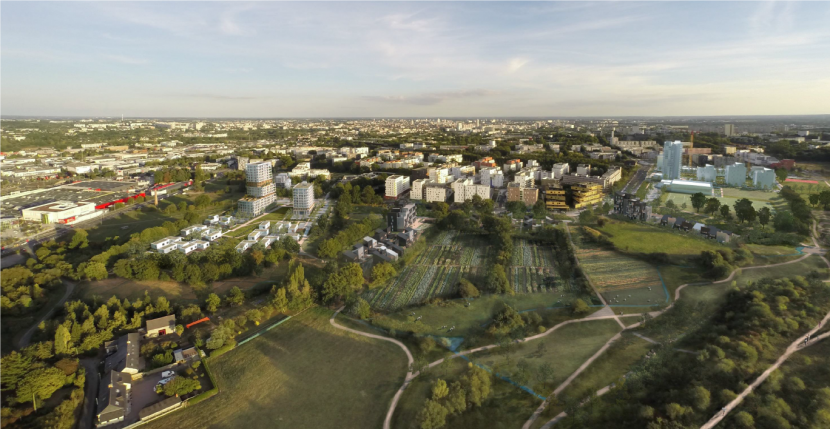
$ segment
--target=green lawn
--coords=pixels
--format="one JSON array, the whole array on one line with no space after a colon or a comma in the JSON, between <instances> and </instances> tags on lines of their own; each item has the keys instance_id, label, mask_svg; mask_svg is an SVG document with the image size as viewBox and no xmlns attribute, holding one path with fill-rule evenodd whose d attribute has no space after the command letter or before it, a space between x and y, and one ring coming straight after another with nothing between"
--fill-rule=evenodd
<instances>
[{"instance_id":1,"label":"green lawn","mask_svg":"<svg viewBox=\"0 0 830 429\"><path fill-rule=\"evenodd\" d=\"M778 207L786 207L786 203L779 194L771 191L750 191L733 188L723 188L723 197L720 196L719 190L715 190L715 196L721 203L729 206L731 211L737 199L746 198L751 200L755 209L758 210L765 206L771 209ZM665 201L673 201L678 208L684 203L688 206L686 210L693 211L690 194L668 192Z\"/></svg>"},{"instance_id":2,"label":"green lawn","mask_svg":"<svg viewBox=\"0 0 830 429\"><path fill-rule=\"evenodd\" d=\"M128 237L134 233L139 233L145 229L162 225L166 221L175 222L178 218L165 214L160 211L145 211L141 209L137 209L122 214L118 216L109 218L105 220L98 226L89 229L89 241L94 242L100 242L117 237Z\"/></svg>"},{"instance_id":3,"label":"green lawn","mask_svg":"<svg viewBox=\"0 0 830 429\"><path fill-rule=\"evenodd\" d=\"M398 331L411 331L430 335L466 337L483 333L487 324L492 320L494 314L501 310L504 302L519 311L531 309L542 309L554 305L559 294L539 293L537 294L519 294L511 296L499 295L486 295L471 301L469 308L464 306L462 301L451 301L436 305L425 305L420 307L403 309L389 314L384 322L378 321L378 325L387 328L392 328ZM545 310L538 312L543 318L543 325L549 327L573 317L569 308ZM442 326L455 326L455 330L451 333L441 329ZM422 317L420 321L415 322L409 314L414 312L418 316ZM462 348L467 348L466 343Z\"/></svg>"},{"instance_id":4,"label":"green lawn","mask_svg":"<svg viewBox=\"0 0 830 429\"><path fill-rule=\"evenodd\" d=\"M621 330L620 326L613 320L598 320L567 325L542 338L525 343L513 344L506 348L498 348L467 356L474 362L485 366L503 375L514 377L517 370L517 365L522 359L530 364L533 373L528 383L529 387L543 396L547 396L582 364L595 353L612 337ZM554 375L552 381L543 385L535 378L535 371L543 363L550 363L554 369Z\"/></svg>"},{"instance_id":5,"label":"green lawn","mask_svg":"<svg viewBox=\"0 0 830 429\"><path fill-rule=\"evenodd\" d=\"M332 313L327 309L316 308L306 311L256 339L210 362L220 391L216 397L150 422L144 428L248 428L380 428L392 397L403 381L407 366L405 354L392 343L362 337L333 328L328 320Z\"/></svg>"},{"instance_id":6,"label":"green lawn","mask_svg":"<svg viewBox=\"0 0 830 429\"><path fill-rule=\"evenodd\" d=\"M604 226L596 228L609 235L609 238L615 247L623 251L639 253L665 253L670 255L693 256L699 255L701 251L722 249L725 247L713 241L695 237L685 236L676 232L670 232L669 228L639 223L607 221Z\"/></svg>"},{"instance_id":7,"label":"green lawn","mask_svg":"<svg viewBox=\"0 0 830 429\"><path fill-rule=\"evenodd\" d=\"M604 387L616 382L628 372L631 366L640 360L650 350L656 346L631 334L625 334L613 344L599 357L565 389L558 396L559 400L563 402L576 399L581 400L588 398L591 394ZM539 428L552 418L565 409L563 405L548 406L531 428ZM638 320L635 318L628 318L628 320Z\"/></svg>"}]
</instances>

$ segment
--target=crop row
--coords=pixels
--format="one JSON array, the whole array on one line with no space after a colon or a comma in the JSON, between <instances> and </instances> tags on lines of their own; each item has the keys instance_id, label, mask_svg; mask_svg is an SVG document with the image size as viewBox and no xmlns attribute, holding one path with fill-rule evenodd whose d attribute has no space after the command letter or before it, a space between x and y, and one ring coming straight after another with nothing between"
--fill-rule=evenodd
<instances>
[{"instance_id":1,"label":"crop row","mask_svg":"<svg viewBox=\"0 0 830 429\"><path fill-rule=\"evenodd\" d=\"M555 270L551 268L513 267L510 271L509 280L511 281L511 285L515 292L520 293L547 292L553 291L556 287L561 286L561 281L557 278Z\"/></svg>"},{"instance_id":2,"label":"crop row","mask_svg":"<svg viewBox=\"0 0 830 429\"><path fill-rule=\"evenodd\" d=\"M434 297L444 297L452 295L456 292L459 276L463 274L461 269L456 267L431 265L433 266L419 266L407 267L398 278L372 297L371 304L376 308L386 310L393 310L410 305L422 303Z\"/></svg>"}]
</instances>

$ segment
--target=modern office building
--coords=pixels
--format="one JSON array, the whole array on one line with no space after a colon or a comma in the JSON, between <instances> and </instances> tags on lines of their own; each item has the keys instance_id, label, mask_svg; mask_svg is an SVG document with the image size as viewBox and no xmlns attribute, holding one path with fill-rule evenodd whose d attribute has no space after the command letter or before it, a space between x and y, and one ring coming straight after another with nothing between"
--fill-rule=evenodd
<instances>
[{"instance_id":1,"label":"modern office building","mask_svg":"<svg viewBox=\"0 0 830 429\"><path fill-rule=\"evenodd\" d=\"M683 143L680 141L667 141L664 143L663 162L662 169L663 175L663 179L668 180L680 179L681 175L681 170L683 151Z\"/></svg>"},{"instance_id":2,"label":"modern office building","mask_svg":"<svg viewBox=\"0 0 830 429\"><path fill-rule=\"evenodd\" d=\"M699 181L712 182L716 182L717 172L714 166L710 164L705 165L707 166L701 167L697 167L697 180Z\"/></svg>"},{"instance_id":3,"label":"modern office building","mask_svg":"<svg viewBox=\"0 0 830 429\"><path fill-rule=\"evenodd\" d=\"M776 178L775 171L771 169L763 167L752 167L751 174L753 182L753 187L761 189L774 189L776 185Z\"/></svg>"},{"instance_id":4,"label":"modern office building","mask_svg":"<svg viewBox=\"0 0 830 429\"><path fill-rule=\"evenodd\" d=\"M387 215L387 226L395 231L401 231L409 227L414 223L416 215L416 207L414 203L410 203L400 207L395 207L391 209Z\"/></svg>"},{"instance_id":5,"label":"modern office building","mask_svg":"<svg viewBox=\"0 0 830 429\"><path fill-rule=\"evenodd\" d=\"M548 210L566 210L569 208L566 201L566 191L561 187L553 187L545 190L545 205Z\"/></svg>"},{"instance_id":6,"label":"modern office building","mask_svg":"<svg viewBox=\"0 0 830 429\"><path fill-rule=\"evenodd\" d=\"M276 201L275 186L273 181L272 166L270 162L265 161L254 163L248 163L245 168L246 174L246 185L247 195L238 201L238 212L241 217L252 217L257 216L263 212L267 207Z\"/></svg>"},{"instance_id":7,"label":"modern office building","mask_svg":"<svg viewBox=\"0 0 830 429\"><path fill-rule=\"evenodd\" d=\"M309 217L314 207L314 187L313 183L304 182L298 184L293 187L293 213L295 217Z\"/></svg>"},{"instance_id":8,"label":"modern office building","mask_svg":"<svg viewBox=\"0 0 830 429\"><path fill-rule=\"evenodd\" d=\"M627 217L632 220L647 221L652 211L650 206L646 202L642 201L633 194L622 192L616 192L614 196L614 212Z\"/></svg>"},{"instance_id":9,"label":"modern office building","mask_svg":"<svg viewBox=\"0 0 830 429\"><path fill-rule=\"evenodd\" d=\"M396 199L402 194L410 189L409 177L405 176L396 175L392 175L387 178L385 184L385 199Z\"/></svg>"},{"instance_id":10,"label":"modern office building","mask_svg":"<svg viewBox=\"0 0 830 429\"><path fill-rule=\"evenodd\" d=\"M727 185L732 186L741 187L745 186L746 181L747 173L746 165L741 162L737 162L726 166L726 175L725 180Z\"/></svg>"}]
</instances>

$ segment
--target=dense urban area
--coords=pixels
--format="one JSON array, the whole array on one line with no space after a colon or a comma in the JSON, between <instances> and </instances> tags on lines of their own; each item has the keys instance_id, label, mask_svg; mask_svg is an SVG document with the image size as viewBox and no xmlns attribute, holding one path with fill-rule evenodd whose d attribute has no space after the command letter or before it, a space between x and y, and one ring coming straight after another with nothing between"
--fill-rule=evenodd
<instances>
[{"instance_id":1,"label":"dense urban area","mask_svg":"<svg viewBox=\"0 0 830 429\"><path fill-rule=\"evenodd\" d=\"M830 267L830 115L802 116L555 118L252 119L3 117L0 190L2 262L2 428L385 428L830 428Z\"/></svg>"}]
</instances>

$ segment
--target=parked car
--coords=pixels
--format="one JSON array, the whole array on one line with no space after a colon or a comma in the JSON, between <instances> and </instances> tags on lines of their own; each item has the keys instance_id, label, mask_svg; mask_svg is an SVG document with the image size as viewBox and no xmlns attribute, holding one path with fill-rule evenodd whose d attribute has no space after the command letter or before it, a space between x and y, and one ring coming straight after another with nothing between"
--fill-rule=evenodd
<instances>
[{"instance_id":1,"label":"parked car","mask_svg":"<svg viewBox=\"0 0 830 429\"><path fill-rule=\"evenodd\" d=\"M169 370L167 371L163 371L162 374L162 378L168 378L172 377L176 374L175 371Z\"/></svg>"},{"instance_id":2,"label":"parked car","mask_svg":"<svg viewBox=\"0 0 830 429\"><path fill-rule=\"evenodd\" d=\"M172 380L172 377L168 377L170 378L165 378L161 380L157 383L157 387L159 386L163 386L165 385Z\"/></svg>"}]
</instances>

